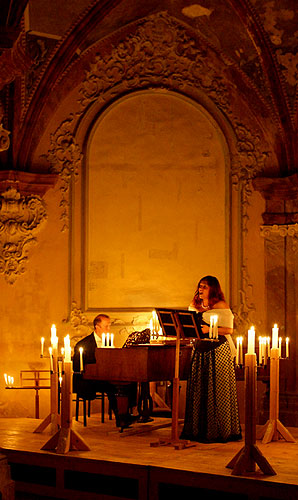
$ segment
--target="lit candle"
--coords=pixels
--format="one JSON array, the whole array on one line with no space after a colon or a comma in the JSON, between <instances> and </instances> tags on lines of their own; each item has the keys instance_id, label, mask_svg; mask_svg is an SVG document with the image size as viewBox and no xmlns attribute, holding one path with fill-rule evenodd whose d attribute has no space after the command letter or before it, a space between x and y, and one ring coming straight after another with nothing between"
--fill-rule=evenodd
<instances>
[{"instance_id":1,"label":"lit candle","mask_svg":"<svg viewBox=\"0 0 298 500\"><path fill-rule=\"evenodd\" d=\"M240 340L240 347L239 362L240 365L243 365L243 338L241 335Z\"/></svg>"},{"instance_id":2,"label":"lit candle","mask_svg":"<svg viewBox=\"0 0 298 500\"><path fill-rule=\"evenodd\" d=\"M45 338L43 337L41 337L41 352L40 356L43 357L44 353L44 346Z\"/></svg>"},{"instance_id":3,"label":"lit candle","mask_svg":"<svg viewBox=\"0 0 298 500\"><path fill-rule=\"evenodd\" d=\"M278 346L279 352L279 357L281 357L281 351L282 343L282 339L283 338L279 337L279 348Z\"/></svg>"},{"instance_id":4,"label":"lit candle","mask_svg":"<svg viewBox=\"0 0 298 500\"><path fill-rule=\"evenodd\" d=\"M289 358L289 337L286 337L286 358Z\"/></svg>"},{"instance_id":5,"label":"lit candle","mask_svg":"<svg viewBox=\"0 0 298 500\"><path fill-rule=\"evenodd\" d=\"M267 357L271 358L270 357L270 344L271 340L269 335L267 338Z\"/></svg>"},{"instance_id":6,"label":"lit candle","mask_svg":"<svg viewBox=\"0 0 298 500\"><path fill-rule=\"evenodd\" d=\"M264 366L268 365L267 364L267 340L269 340L265 337L263 337L263 352L264 362Z\"/></svg>"},{"instance_id":7,"label":"lit candle","mask_svg":"<svg viewBox=\"0 0 298 500\"><path fill-rule=\"evenodd\" d=\"M236 365L237 367L240 363L239 364L240 354L240 337L237 337L236 340L237 349L236 350Z\"/></svg>"},{"instance_id":8,"label":"lit candle","mask_svg":"<svg viewBox=\"0 0 298 500\"><path fill-rule=\"evenodd\" d=\"M61 349L61 354L64 358L64 352L65 350L63 346Z\"/></svg>"},{"instance_id":9,"label":"lit candle","mask_svg":"<svg viewBox=\"0 0 298 500\"><path fill-rule=\"evenodd\" d=\"M52 373L53 371L53 362L52 351L53 351L52 347L49 347L50 361L50 369Z\"/></svg>"},{"instance_id":10,"label":"lit candle","mask_svg":"<svg viewBox=\"0 0 298 500\"><path fill-rule=\"evenodd\" d=\"M111 347L114 347L114 335L115 334L111 333Z\"/></svg>"},{"instance_id":11,"label":"lit candle","mask_svg":"<svg viewBox=\"0 0 298 500\"><path fill-rule=\"evenodd\" d=\"M274 324L274 326L272 330L272 348L276 349L277 347L278 349L278 334L279 328L278 330L277 324Z\"/></svg>"},{"instance_id":12,"label":"lit candle","mask_svg":"<svg viewBox=\"0 0 298 500\"><path fill-rule=\"evenodd\" d=\"M214 316L212 314L210 317L209 335L210 340L212 337L213 339L213 320Z\"/></svg>"},{"instance_id":13,"label":"lit candle","mask_svg":"<svg viewBox=\"0 0 298 500\"><path fill-rule=\"evenodd\" d=\"M55 324L52 324L51 329L51 342L53 349L57 349L58 343L58 337L56 335L56 328Z\"/></svg>"},{"instance_id":14,"label":"lit candle","mask_svg":"<svg viewBox=\"0 0 298 500\"><path fill-rule=\"evenodd\" d=\"M259 365L263 364L262 363L262 338L263 337L259 336Z\"/></svg>"},{"instance_id":15,"label":"lit candle","mask_svg":"<svg viewBox=\"0 0 298 500\"><path fill-rule=\"evenodd\" d=\"M64 359L65 363L67 362L71 362L71 355L70 338L68 334L65 338L64 336L64 343L65 355Z\"/></svg>"},{"instance_id":16,"label":"lit candle","mask_svg":"<svg viewBox=\"0 0 298 500\"><path fill-rule=\"evenodd\" d=\"M255 352L255 330L253 325L248 332L248 348L247 353L250 354L254 354Z\"/></svg>"},{"instance_id":17,"label":"lit candle","mask_svg":"<svg viewBox=\"0 0 298 500\"><path fill-rule=\"evenodd\" d=\"M6 386L8 386L8 380L7 375L5 372L4 377Z\"/></svg>"},{"instance_id":18,"label":"lit candle","mask_svg":"<svg viewBox=\"0 0 298 500\"><path fill-rule=\"evenodd\" d=\"M105 347L106 343L105 342L105 333L103 333L102 336L102 347Z\"/></svg>"},{"instance_id":19,"label":"lit candle","mask_svg":"<svg viewBox=\"0 0 298 500\"><path fill-rule=\"evenodd\" d=\"M213 335L215 339L218 339L218 315L214 315L213 318Z\"/></svg>"},{"instance_id":20,"label":"lit candle","mask_svg":"<svg viewBox=\"0 0 298 500\"><path fill-rule=\"evenodd\" d=\"M106 335L107 340L106 341L107 346L109 347L110 345L110 335L108 332Z\"/></svg>"},{"instance_id":21,"label":"lit candle","mask_svg":"<svg viewBox=\"0 0 298 500\"><path fill-rule=\"evenodd\" d=\"M82 373L83 369L83 347L81 347L79 348L80 356L80 370Z\"/></svg>"}]
</instances>

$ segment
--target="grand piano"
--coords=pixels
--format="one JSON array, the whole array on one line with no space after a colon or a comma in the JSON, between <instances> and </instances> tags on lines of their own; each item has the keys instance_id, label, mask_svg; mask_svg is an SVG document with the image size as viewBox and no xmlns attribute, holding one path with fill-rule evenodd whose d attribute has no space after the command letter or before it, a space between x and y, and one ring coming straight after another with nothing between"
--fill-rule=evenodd
<instances>
[{"instance_id":1,"label":"grand piano","mask_svg":"<svg viewBox=\"0 0 298 500\"><path fill-rule=\"evenodd\" d=\"M107 381L114 383L116 385L131 382L139 382L141 388L138 400L138 409L143 421L148 421L152 412L153 404L149 389L149 382L160 381L170 381L174 379L175 369L175 356L176 346L167 344L157 343L159 344L142 344L121 348L97 348L95 353L96 359L96 363L86 365L84 371L84 379ZM192 350L192 346L188 343L187 345L181 345L179 352L179 376L180 380L187 380Z\"/></svg>"}]
</instances>

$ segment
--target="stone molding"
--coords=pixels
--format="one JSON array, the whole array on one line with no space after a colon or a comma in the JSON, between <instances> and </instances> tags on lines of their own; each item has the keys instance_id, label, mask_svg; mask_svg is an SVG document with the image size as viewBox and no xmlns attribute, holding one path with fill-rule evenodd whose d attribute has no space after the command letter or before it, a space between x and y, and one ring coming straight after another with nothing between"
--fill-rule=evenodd
<instances>
[{"instance_id":1,"label":"stone molding","mask_svg":"<svg viewBox=\"0 0 298 500\"><path fill-rule=\"evenodd\" d=\"M2 152L8 150L10 145L10 141L9 137L10 131L4 129L2 124L0 124L0 152Z\"/></svg>"},{"instance_id":2,"label":"stone molding","mask_svg":"<svg viewBox=\"0 0 298 500\"><path fill-rule=\"evenodd\" d=\"M32 63L31 58L27 55L26 50L26 41L24 35L21 33L11 49L3 51L3 52L0 56L0 90L6 85L12 82L15 78L24 74L30 67Z\"/></svg>"},{"instance_id":3,"label":"stone molding","mask_svg":"<svg viewBox=\"0 0 298 500\"><path fill-rule=\"evenodd\" d=\"M25 272L28 255L28 249L31 244L36 243L36 235L47 219L45 204L40 195L45 193L48 188L53 186L57 176L51 176L32 174L26 172L8 171L0 171L0 272L9 284L13 284L19 276Z\"/></svg>"},{"instance_id":4,"label":"stone molding","mask_svg":"<svg viewBox=\"0 0 298 500\"><path fill-rule=\"evenodd\" d=\"M266 238L270 238L271 236L275 236L277 235L283 237L297 237L298 235L298 223L296 224L289 224L283 225L285 224L277 225L278 224L270 225L262 225L260 229L260 233L262 237Z\"/></svg>"}]
</instances>

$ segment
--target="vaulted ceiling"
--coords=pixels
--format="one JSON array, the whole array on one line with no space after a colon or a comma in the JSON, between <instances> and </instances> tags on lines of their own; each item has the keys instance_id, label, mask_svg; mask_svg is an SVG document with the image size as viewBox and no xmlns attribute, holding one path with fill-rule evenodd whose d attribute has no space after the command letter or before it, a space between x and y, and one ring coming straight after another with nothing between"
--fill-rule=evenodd
<instances>
[{"instance_id":1,"label":"vaulted ceiling","mask_svg":"<svg viewBox=\"0 0 298 500\"><path fill-rule=\"evenodd\" d=\"M296 173L298 164L297 117L298 45L298 14L296 0L201 0L197 3L193 0L90 0L63 1L53 0L2 0L0 16L0 123L11 132L11 144L9 152L0 153L0 168L6 169L9 161L10 168L28 169L29 150L34 148L32 120L37 124L45 103L55 90L58 99L63 99L78 76L78 68L87 72L89 68L84 66L85 55L100 42L102 54L121 41L138 21L154 14L164 12L187 30L193 40L193 54L210 47L217 55L217 66L230 84L247 101L259 122L265 117L276 125L270 132L274 136L275 148L279 166L279 176ZM57 84L64 78L64 89ZM186 57L192 58L190 46ZM182 55L184 50L182 41L180 49Z\"/></svg>"}]
</instances>

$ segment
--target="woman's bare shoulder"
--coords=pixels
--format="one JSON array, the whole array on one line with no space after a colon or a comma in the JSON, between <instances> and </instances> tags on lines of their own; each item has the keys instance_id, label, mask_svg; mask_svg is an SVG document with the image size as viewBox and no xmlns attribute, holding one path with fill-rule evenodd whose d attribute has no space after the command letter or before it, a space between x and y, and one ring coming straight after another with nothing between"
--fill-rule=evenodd
<instances>
[{"instance_id":1,"label":"woman's bare shoulder","mask_svg":"<svg viewBox=\"0 0 298 500\"><path fill-rule=\"evenodd\" d=\"M224 301L220 301L216 303L213 306L214 309L230 309L229 305Z\"/></svg>"}]
</instances>

